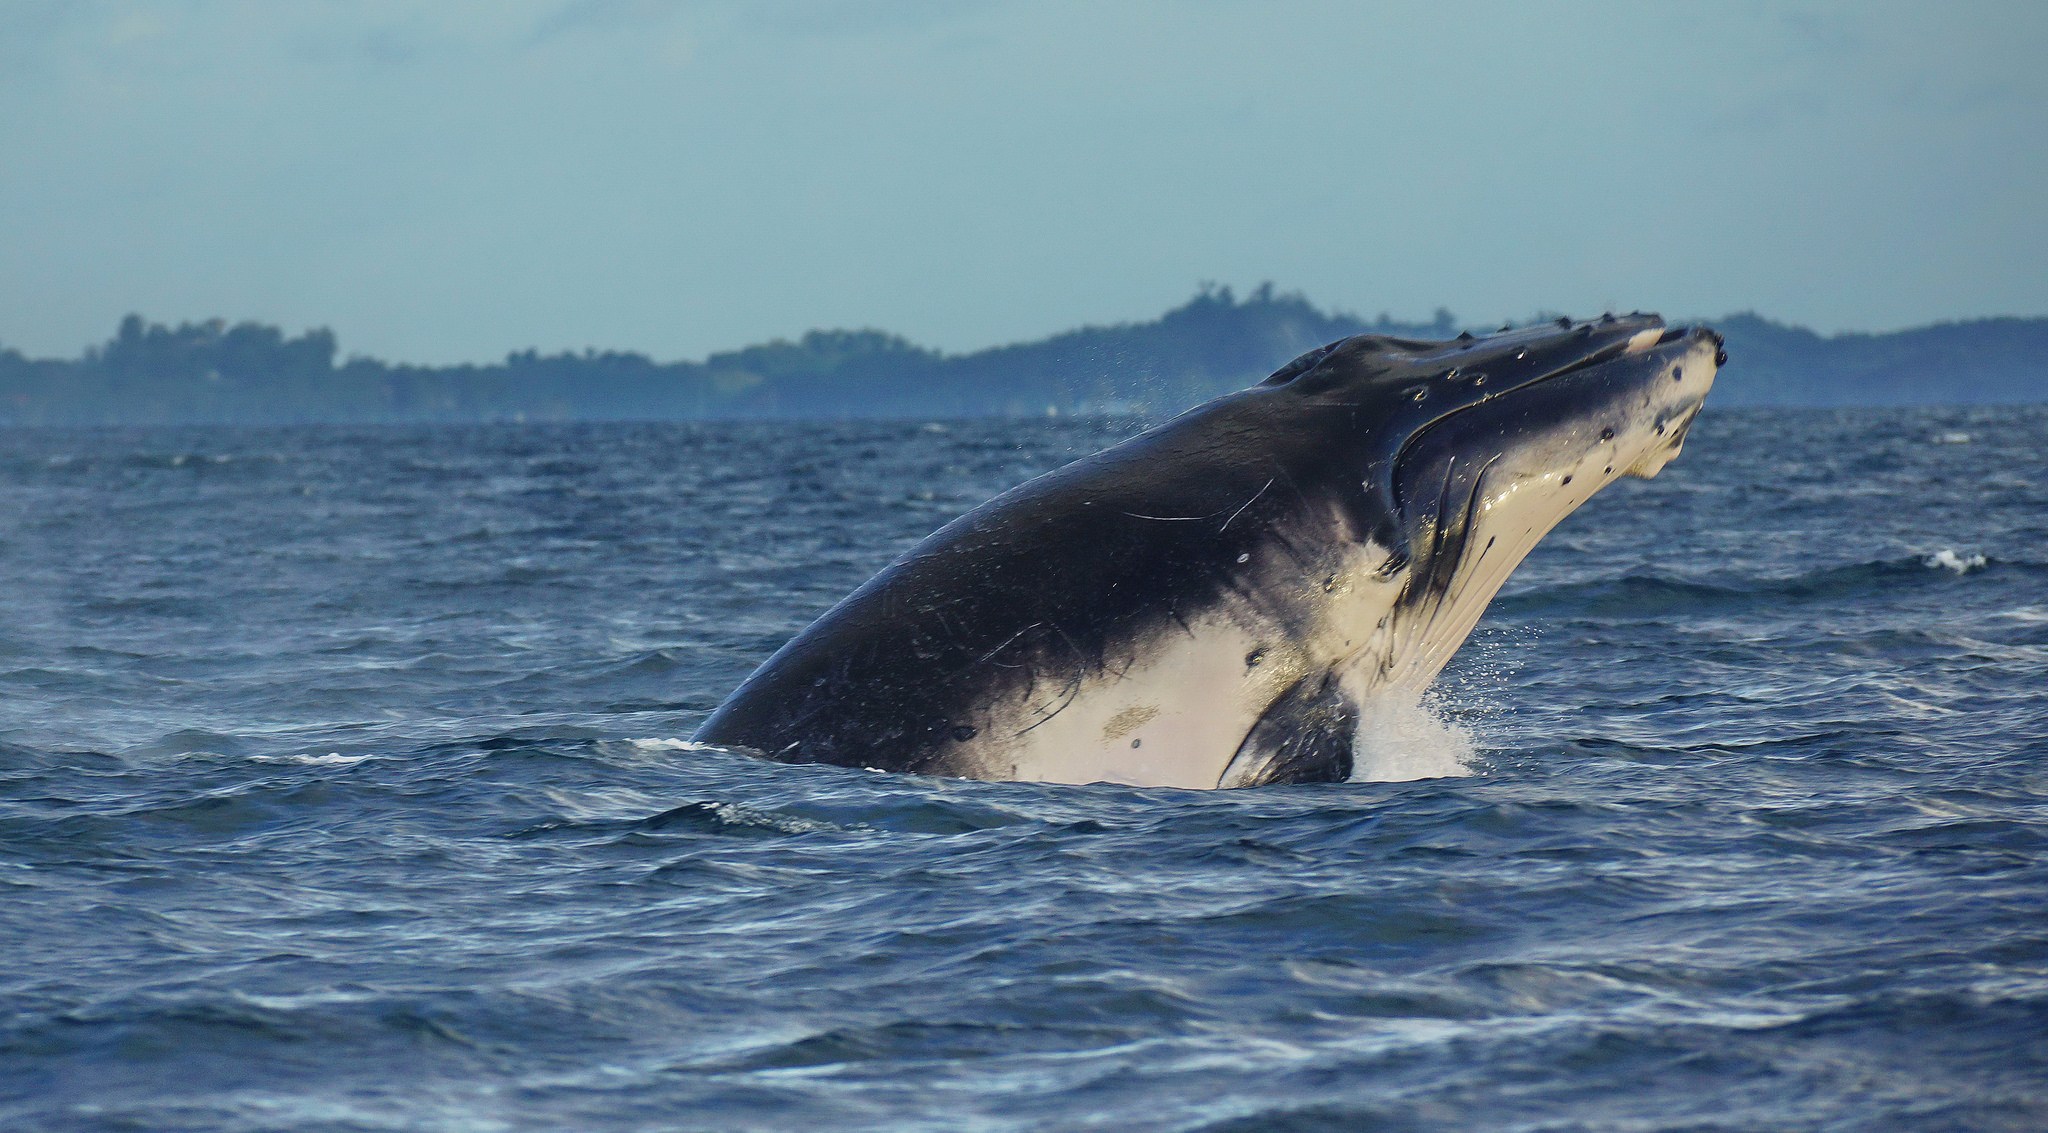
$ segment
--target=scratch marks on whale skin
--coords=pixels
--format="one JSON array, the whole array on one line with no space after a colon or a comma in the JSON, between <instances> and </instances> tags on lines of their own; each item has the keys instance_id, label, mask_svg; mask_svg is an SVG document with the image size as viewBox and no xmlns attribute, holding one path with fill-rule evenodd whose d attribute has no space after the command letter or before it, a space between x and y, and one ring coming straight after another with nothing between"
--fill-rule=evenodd
<instances>
[{"instance_id":1,"label":"scratch marks on whale skin","mask_svg":"<svg viewBox=\"0 0 2048 1133\"><path fill-rule=\"evenodd\" d=\"M1007 639L986 653L975 662L974 668L992 662L1001 667L1008 668L1020 668L1025 666L1022 662L1014 664L995 660L997 656L1028 634L1042 626L1043 622L1033 622L1013 634Z\"/></svg>"},{"instance_id":2,"label":"scratch marks on whale skin","mask_svg":"<svg viewBox=\"0 0 2048 1133\"><path fill-rule=\"evenodd\" d=\"M1031 667L1024 698L1028 703L1035 694L1042 670L1063 671L1068 675L1052 699L1057 703L1041 702L1031 705L1026 711L1027 717L1036 717L1033 721L1013 734L1013 738L1021 737L1050 721L1074 703L1091 672L1107 673L1106 658L1099 655L1092 658L1057 622L1049 624L1052 637L1065 648L1064 664L1053 663L1045 648L1056 643L1050 638L1041 641L1041 663Z\"/></svg>"},{"instance_id":3,"label":"scratch marks on whale skin","mask_svg":"<svg viewBox=\"0 0 2048 1133\"><path fill-rule=\"evenodd\" d=\"M1013 738L1021 737L1054 719L1074 703L1084 682L1082 675L1077 672L1070 676L1058 695L1058 703L1049 709L1041 705L1033 708L1032 712L1039 718L1014 734Z\"/></svg>"},{"instance_id":4,"label":"scratch marks on whale skin","mask_svg":"<svg viewBox=\"0 0 2048 1133\"><path fill-rule=\"evenodd\" d=\"M1234 511L1219 529L1219 533L1223 531L1227 531L1230 526L1239 516L1262 496L1273 484L1277 478L1270 478L1256 492Z\"/></svg>"},{"instance_id":5,"label":"scratch marks on whale skin","mask_svg":"<svg viewBox=\"0 0 2048 1133\"><path fill-rule=\"evenodd\" d=\"M1219 534L1225 531L1285 475L1285 469L1280 469L1275 476L1269 478L1255 491L1234 509L1222 507L1202 515L1159 515L1122 510L1121 514L1131 518L1157 522L1199 522L1227 515L1218 529ZM1294 485L1289 477L1289 485ZM1297 487L1296 494L1301 495Z\"/></svg>"}]
</instances>

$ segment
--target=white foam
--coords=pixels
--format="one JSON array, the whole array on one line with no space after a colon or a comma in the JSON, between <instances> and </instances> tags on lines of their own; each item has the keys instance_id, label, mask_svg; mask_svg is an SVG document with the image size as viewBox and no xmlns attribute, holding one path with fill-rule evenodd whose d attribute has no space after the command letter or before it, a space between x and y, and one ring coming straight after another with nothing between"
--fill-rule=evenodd
<instances>
[{"instance_id":1,"label":"white foam","mask_svg":"<svg viewBox=\"0 0 2048 1133\"><path fill-rule=\"evenodd\" d=\"M664 752L717 752L730 750L716 745L674 738L639 738L626 741L635 754L648 755Z\"/></svg>"},{"instance_id":2,"label":"white foam","mask_svg":"<svg viewBox=\"0 0 2048 1133\"><path fill-rule=\"evenodd\" d=\"M324 755L312 754L302 754L279 756L252 756L252 762L279 763L315 766L343 766L356 764L373 758L373 754L345 755L338 752L329 752Z\"/></svg>"},{"instance_id":3,"label":"white foam","mask_svg":"<svg viewBox=\"0 0 2048 1133\"><path fill-rule=\"evenodd\" d=\"M1988 560L1983 553L1975 553L1960 555L1951 548L1943 548L1923 560L1924 565L1930 568L1946 568L1960 575L1986 567Z\"/></svg>"},{"instance_id":4,"label":"white foam","mask_svg":"<svg viewBox=\"0 0 2048 1133\"><path fill-rule=\"evenodd\" d=\"M1951 430L1938 433L1933 438L1934 444L1949 445L1970 444L1973 440L1972 434L1963 431Z\"/></svg>"},{"instance_id":5,"label":"white foam","mask_svg":"<svg viewBox=\"0 0 2048 1133\"><path fill-rule=\"evenodd\" d=\"M1354 766L1351 782L1396 782L1472 775L1476 764L1477 746L1469 730L1419 703L1393 696L1373 699L1363 707L1354 747Z\"/></svg>"}]
</instances>

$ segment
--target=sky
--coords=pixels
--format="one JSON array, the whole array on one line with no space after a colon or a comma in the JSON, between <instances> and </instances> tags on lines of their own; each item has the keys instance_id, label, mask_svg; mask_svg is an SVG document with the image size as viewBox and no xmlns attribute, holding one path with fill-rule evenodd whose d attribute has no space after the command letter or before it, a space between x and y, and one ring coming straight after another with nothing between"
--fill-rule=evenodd
<instances>
[{"instance_id":1,"label":"sky","mask_svg":"<svg viewBox=\"0 0 2048 1133\"><path fill-rule=\"evenodd\" d=\"M1420 3L821 0L437 0L433 3L332 0L0 0L0 343L35 356L70 356L109 337L126 312L168 322L215 317L334 329L345 352L423 363L496 360L512 349L617 348L682 359L823 327L878 327L951 352L1034 338L1075 326L1152 318L1211 282L1247 289L1265 280L1338 311L1424 320L1439 306L1474 324L1616 308L1698 317L1748 310L1826 331L1883 330L1973 316L2048 313L2048 3Z\"/></svg>"}]
</instances>

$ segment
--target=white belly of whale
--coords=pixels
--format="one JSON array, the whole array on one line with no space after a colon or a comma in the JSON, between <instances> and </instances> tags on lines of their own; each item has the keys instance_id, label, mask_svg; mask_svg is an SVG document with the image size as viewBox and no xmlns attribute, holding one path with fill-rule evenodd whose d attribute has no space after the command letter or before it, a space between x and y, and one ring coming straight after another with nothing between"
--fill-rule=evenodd
<instances>
[{"instance_id":1,"label":"white belly of whale","mask_svg":"<svg viewBox=\"0 0 2048 1133\"><path fill-rule=\"evenodd\" d=\"M997 726L979 758L1007 779L1061 783L1099 782L1212 789L1270 698L1256 698L1260 665L1247 667L1246 658L1260 648L1256 637L1235 624L1213 619L1170 633L1141 652L1142 660L1091 675L1078 687L1040 687L990 713Z\"/></svg>"},{"instance_id":2,"label":"white belly of whale","mask_svg":"<svg viewBox=\"0 0 2048 1133\"><path fill-rule=\"evenodd\" d=\"M992 728L979 746L978 757L989 777L1059 783L1101 782L1208 789L1217 787L1253 727L1296 682L1334 670L1354 701L1363 705L1383 688L1389 639L1385 620L1398 594L1398 586L1375 580L1368 570L1384 560L1384 553L1368 545L1353 545L1335 575L1320 618L1307 633L1291 633L1243 605L1226 603L1184 626L1175 625L1144 641L1129 643L1124 661L1108 664L1077 683L1043 682L991 709ZM1389 694L1412 705L1413 689Z\"/></svg>"}]
</instances>

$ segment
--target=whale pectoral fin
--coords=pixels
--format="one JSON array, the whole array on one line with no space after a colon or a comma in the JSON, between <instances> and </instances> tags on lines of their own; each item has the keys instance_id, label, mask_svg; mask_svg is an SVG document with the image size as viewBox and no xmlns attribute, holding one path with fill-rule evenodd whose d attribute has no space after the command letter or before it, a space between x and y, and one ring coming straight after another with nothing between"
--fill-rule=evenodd
<instances>
[{"instance_id":1,"label":"whale pectoral fin","mask_svg":"<svg viewBox=\"0 0 2048 1133\"><path fill-rule=\"evenodd\" d=\"M1353 769L1353 745L1359 717L1358 706L1344 694L1333 674L1323 673L1305 678L1274 702L1251 729L1219 779L1218 788L1317 782L1340 782L1349 779Z\"/></svg>"}]
</instances>

